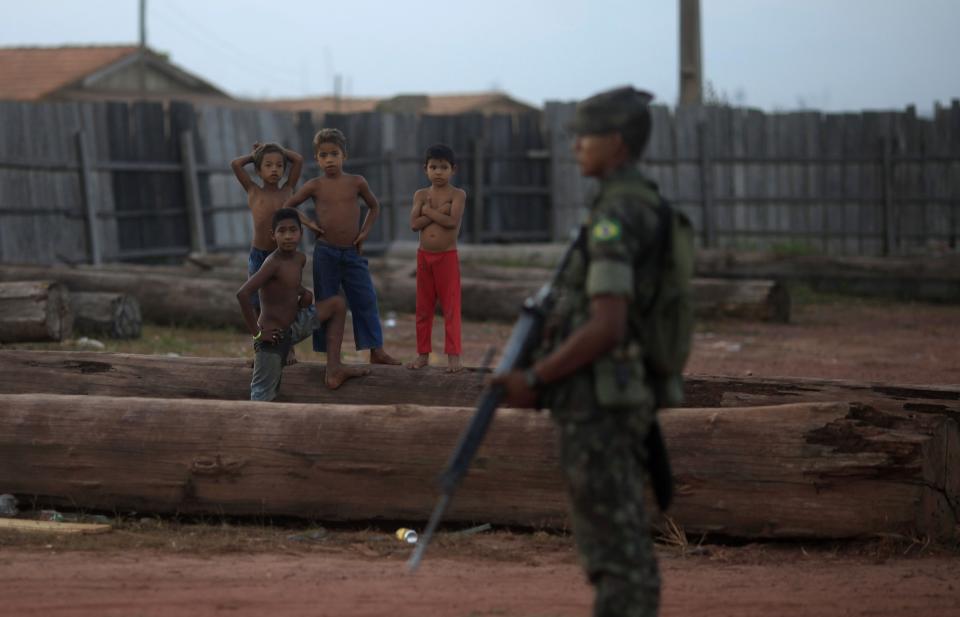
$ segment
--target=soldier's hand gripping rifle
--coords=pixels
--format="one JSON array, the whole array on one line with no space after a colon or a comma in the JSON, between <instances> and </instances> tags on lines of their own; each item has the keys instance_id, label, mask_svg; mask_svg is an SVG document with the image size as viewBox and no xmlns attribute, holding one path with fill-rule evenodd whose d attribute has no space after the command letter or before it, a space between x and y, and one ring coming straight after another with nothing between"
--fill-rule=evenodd
<instances>
[{"instance_id":1,"label":"soldier's hand gripping rifle","mask_svg":"<svg viewBox=\"0 0 960 617\"><path fill-rule=\"evenodd\" d=\"M475 412L469 424L462 434L439 480L441 495L432 513L425 531L408 563L408 572L415 572L438 524L449 506L453 494L465 475L475 455L504 396L503 385L488 385L482 393ZM531 353L540 341L545 320L553 307L555 300L554 288L573 254L585 240L585 228L581 227L575 239L566 249L551 279L534 296L526 298L494 374L498 375L529 366Z\"/></svg>"}]
</instances>

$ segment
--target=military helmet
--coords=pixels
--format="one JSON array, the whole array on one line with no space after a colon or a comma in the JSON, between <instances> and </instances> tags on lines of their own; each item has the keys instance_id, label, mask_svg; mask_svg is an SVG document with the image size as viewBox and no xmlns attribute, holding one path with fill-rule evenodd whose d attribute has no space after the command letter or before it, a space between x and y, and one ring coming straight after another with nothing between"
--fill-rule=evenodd
<instances>
[{"instance_id":1,"label":"military helmet","mask_svg":"<svg viewBox=\"0 0 960 617\"><path fill-rule=\"evenodd\" d=\"M624 86L595 94L577 104L573 121L567 126L570 131L579 134L603 134L617 131L621 132L632 153L638 156L642 153L650 133L651 119L649 105L654 96L648 92Z\"/></svg>"}]
</instances>

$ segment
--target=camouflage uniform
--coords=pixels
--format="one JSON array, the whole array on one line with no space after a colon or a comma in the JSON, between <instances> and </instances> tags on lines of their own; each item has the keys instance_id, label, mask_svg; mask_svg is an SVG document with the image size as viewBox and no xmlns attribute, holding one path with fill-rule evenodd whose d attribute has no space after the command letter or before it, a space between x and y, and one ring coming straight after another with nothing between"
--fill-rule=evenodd
<instances>
[{"instance_id":1,"label":"camouflage uniform","mask_svg":"<svg viewBox=\"0 0 960 617\"><path fill-rule=\"evenodd\" d=\"M594 617L653 616L658 611L660 583L644 500L646 465L645 438L655 418L656 405L653 389L644 371L641 347L635 328L630 328L625 342L568 378L544 387L541 401L551 411L560 436L560 459L571 496L573 529L586 573L596 589ZM592 296L611 294L628 298L630 315L639 315L649 301L659 276L658 261L651 256L658 234L658 192L632 163L600 181L600 191L591 204L586 223L586 250L575 252L558 285L557 303L546 325L545 344L536 356L546 355L589 318Z\"/></svg>"}]
</instances>

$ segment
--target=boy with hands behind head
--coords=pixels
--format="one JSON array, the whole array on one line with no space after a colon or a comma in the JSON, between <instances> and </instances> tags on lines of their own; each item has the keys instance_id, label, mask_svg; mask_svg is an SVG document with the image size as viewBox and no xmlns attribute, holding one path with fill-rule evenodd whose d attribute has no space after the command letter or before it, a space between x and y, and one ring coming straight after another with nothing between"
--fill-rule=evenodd
<instances>
[{"instance_id":1,"label":"boy with hands behind head","mask_svg":"<svg viewBox=\"0 0 960 617\"><path fill-rule=\"evenodd\" d=\"M301 174L303 159L301 155L291 150L287 150L275 143L255 143L251 153L237 158L231 161L231 168L247 195L248 203L253 221L254 234L248 262L248 276L252 276L260 267L269 254L276 249L271 227L272 216L292 194ZM255 183L244 167L253 162L255 172L262 180L262 186ZM289 174L284 185L280 186L286 167L287 159L291 162ZM260 310L258 298L255 293L250 299L256 310Z\"/></svg>"}]
</instances>

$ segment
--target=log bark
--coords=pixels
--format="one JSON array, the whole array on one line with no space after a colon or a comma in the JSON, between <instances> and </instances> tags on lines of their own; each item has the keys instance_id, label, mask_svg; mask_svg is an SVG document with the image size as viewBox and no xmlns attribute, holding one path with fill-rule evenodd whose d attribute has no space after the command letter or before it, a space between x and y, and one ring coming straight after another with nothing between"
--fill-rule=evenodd
<instances>
[{"instance_id":1,"label":"log bark","mask_svg":"<svg viewBox=\"0 0 960 617\"><path fill-rule=\"evenodd\" d=\"M40 341L59 341L71 337L73 325L73 316L67 291L59 283L48 281L23 281L19 282L0 283L0 343Z\"/></svg>"},{"instance_id":2,"label":"log bark","mask_svg":"<svg viewBox=\"0 0 960 617\"><path fill-rule=\"evenodd\" d=\"M737 377L695 375L685 377L685 407L742 407L786 404L798 402L820 402L841 400L863 402L887 411L906 415L929 414L950 417L960 424L960 385L928 385L857 382L848 380L831 380L796 378Z\"/></svg>"},{"instance_id":3,"label":"log bark","mask_svg":"<svg viewBox=\"0 0 960 617\"><path fill-rule=\"evenodd\" d=\"M251 371L248 360L240 358L206 358L84 352L0 350L0 393L29 393L83 394L128 397L187 398L237 400L249 400ZM371 365L371 375L348 381L334 392L324 386L325 364L302 361L284 369L278 400L282 402L327 403L411 404L429 406L473 406L478 398L487 372L479 369L468 369L456 374L445 373L440 366L411 371L401 366Z\"/></svg>"},{"instance_id":4,"label":"log bark","mask_svg":"<svg viewBox=\"0 0 960 617\"><path fill-rule=\"evenodd\" d=\"M737 252L726 250L700 250L697 255L696 272L699 276L733 278L771 278L786 282L802 282L819 291L943 302L960 302L960 257L953 255L906 257L852 257L813 255L781 255L770 253Z\"/></svg>"},{"instance_id":5,"label":"log bark","mask_svg":"<svg viewBox=\"0 0 960 617\"><path fill-rule=\"evenodd\" d=\"M819 290L945 302L960 302L960 256L949 254L897 257L798 255L737 251L726 249L699 249L696 255L695 272L698 277L725 278L772 279L784 282L803 282ZM461 264L467 266L475 264L526 264L550 268L557 263L564 248L563 244L512 244L506 245L484 244L480 245L466 244L459 248ZM390 245L387 255L390 260L412 262L416 256L417 242L395 242Z\"/></svg>"},{"instance_id":6,"label":"log bark","mask_svg":"<svg viewBox=\"0 0 960 617\"><path fill-rule=\"evenodd\" d=\"M97 267L81 266L76 267L21 265L0 265L0 281L33 280L43 278L60 282L72 292L105 292L125 294L134 297L140 304L144 319L157 323L192 324L219 327L244 327L235 296L236 290L243 284L245 273L236 269L203 271L182 267L112 266ZM698 280L693 281L695 309L700 316L720 316L757 320L788 321L790 314L789 294L784 287L772 281ZM524 300L544 283L550 274L545 270L540 278L535 277L536 269L517 268L516 277L508 280L510 268L488 267L475 268L476 276L462 278L462 315L468 319L510 321L515 319ZM373 269L372 275L382 307L413 313L416 303L416 283L408 268L396 269L386 268Z\"/></svg>"},{"instance_id":7,"label":"log bark","mask_svg":"<svg viewBox=\"0 0 960 617\"><path fill-rule=\"evenodd\" d=\"M12 493L47 504L96 509L240 515L287 515L324 520L426 520L437 497L434 480L468 419L469 409L419 406L323 405L49 395L0 395L0 486ZM904 418L861 405L841 403L812 403L770 407L672 410L662 415L663 430L671 449L678 490L672 515L686 531L746 538L838 538L897 532L949 538L954 532L960 505L960 441L955 421L939 416ZM446 521L557 527L566 525L566 496L557 466L552 425L546 414L502 409L454 501Z\"/></svg>"},{"instance_id":8,"label":"log bark","mask_svg":"<svg viewBox=\"0 0 960 617\"><path fill-rule=\"evenodd\" d=\"M718 317L781 322L788 323L790 316L790 298L787 289L775 281L758 280L694 279L692 289L695 313L700 317ZM519 280L503 280L503 268L496 269L498 278L461 278L462 316L469 319L507 321L515 320L525 299L534 293L548 278L549 274L538 280L523 278ZM374 279L380 304L398 311L413 312L416 306L416 280L407 271L374 273Z\"/></svg>"},{"instance_id":9,"label":"log bark","mask_svg":"<svg viewBox=\"0 0 960 617\"><path fill-rule=\"evenodd\" d=\"M18 265L0 265L0 281L18 281L42 278L59 282L72 292L104 292L125 294L134 297L139 302L143 318L151 322L184 325L196 324L217 327L230 326L242 328L243 323L235 293L243 283L243 279L234 282L215 278L188 277L166 272L154 274L141 268L125 271L113 268Z\"/></svg>"},{"instance_id":10,"label":"log bark","mask_svg":"<svg viewBox=\"0 0 960 617\"><path fill-rule=\"evenodd\" d=\"M38 393L241 400L249 398L250 367L247 361L239 358L206 358L66 351L0 350L0 394ZM942 415L960 422L960 386L877 384L851 381L792 378L726 377L695 375L686 377L684 407L750 407L805 402L849 401L866 403L883 410L911 416L919 414ZM369 376L347 382L335 392L323 387L324 364L303 361L285 369L279 400L283 402L338 404L408 404L428 406L473 406L478 399L487 371L473 367L456 374L445 373L441 367L430 367L414 372L398 366L373 365Z\"/></svg>"},{"instance_id":11,"label":"log bark","mask_svg":"<svg viewBox=\"0 0 960 617\"><path fill-rule=\"evenodd\" d=\"M71 294L71 305L75 313L74 324L76 332L93 336L104 336L115 339L132 339L140 337L142 328L142 318L139 303L134 297L125 294L96 292L79 292Z\"/></svg>"}]
</instances>

